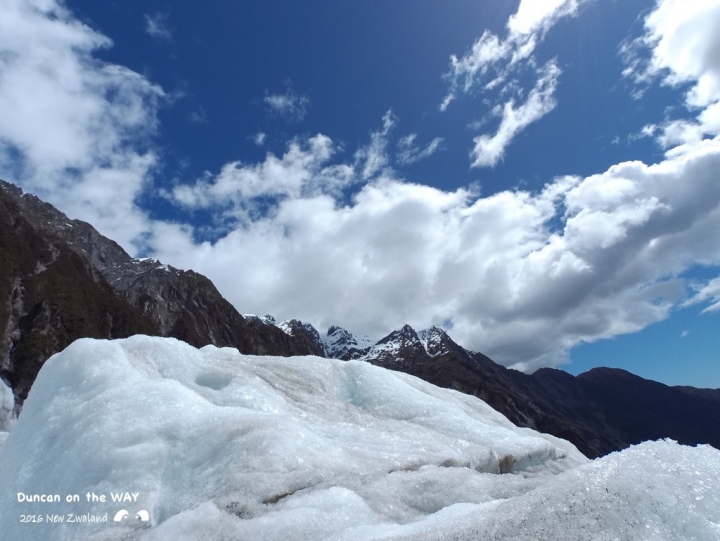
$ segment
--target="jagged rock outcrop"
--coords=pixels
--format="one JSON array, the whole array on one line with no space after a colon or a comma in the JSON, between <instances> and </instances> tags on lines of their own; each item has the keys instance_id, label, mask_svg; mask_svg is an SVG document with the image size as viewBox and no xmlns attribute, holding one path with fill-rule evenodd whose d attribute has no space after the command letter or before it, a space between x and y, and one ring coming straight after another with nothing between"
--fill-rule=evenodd
<instances>
[{"instance_id":1,"label":"jagged rock outcrop","mask_svg":"<svg viewBox=\"0 0 720 541\"><path fill-rule=\"evenodd\" d=\"M325 349L319 333L311 324L304 323L296 319L291 319L278 324L278 328L295 339L297 343L303 347L309 354L321 357L325 357Z\"/></svg>"},{"instance_id":2,"label":"jagged rock outcrop","mask_svg":"<svg viewBox=\"0 0 720 541\"><path fill-rule=\"evenodd\" d=\"M12 386L18 405L22 403L38 371L47 358L81 337L118 338L141 334L176 337L198 347L209 344L234 347L245 353L289 356L317 353L314 349L272 325L258 324L246 321L229 302L222 297L209 279L192 271L182 271L150 259L138 260L131 257L115 242L103 236L87 223L69 218L49 204L11 184L0 181L0 327L0 376Z\"/></svg>"},{"instance_id":3,"label":"jagged rock outcrop","mask_svg":"<svg viewBox=\"0 0 720 541\"><path fill-rule=\"evenodd\" d=\"M368 352L373 343L367 336L357 336L350 332L338 326L333 326L328 329L326 337L323 338L324 348L327 357L345 360L352 360L364 357Z\"/></svg>"}]
</instances>

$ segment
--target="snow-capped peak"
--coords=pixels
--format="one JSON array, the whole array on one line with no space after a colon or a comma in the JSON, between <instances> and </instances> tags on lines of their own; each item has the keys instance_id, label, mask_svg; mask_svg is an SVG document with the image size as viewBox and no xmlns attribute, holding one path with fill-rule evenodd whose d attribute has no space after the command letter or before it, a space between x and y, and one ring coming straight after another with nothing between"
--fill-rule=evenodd
<instances>
[{"instance_id":1,"label":"snow-capped peak","mask_svg":"<svg viewBox=\"0 0 720 541\"><path fill-rule=\"evenodd\" d=\"M276 321L274 317L270 315L258 316L254 314L242 314L243 318L252 321L259 321L267 325L276 325Z\"/></svg>"},{"instance_id":2,"label":"snow-capped peak","mask_svg":"<svg viewBox=\"0 0 720 541\"><path fill-rule=\"evenodd\" d=\"M424 347L417 334L411 326L406 324L400 330L394 331L373 345L366 356L366 360L383 361L391 359L394 361L398 359L402 351L411 350L419 353L424 352Z\"/></svg>"},{"instance_id":3,"label":"snow-capped peak","mask_svg":"<svg viewBox=\"0 0 720 541\"><path fill-rule=\"evenodd\" d=\"M319 344L323 344L319 333L311 324L302 322L302 321L295 319L290 319L277 324L277 327L290 336L294 336L299 332L309 333Z\"/></svg>"},{"instance_id":4,"label":"snow-capped peak","mask_svg":"<svg viewBox=\"0 0 720 541\"><path fill-rule=\"evenodd\" d=\"M434 325L430 328L421 330L418 334L420 340L428 354L432 356L436 356L448 351L447 343L451 340L445 331Z\"/></svg>"},{"instance_id":5,"label":"snow-capped peak","mask_svg":"<svg viewBox=\"0 0 720 541\"><path fill-rule=\"evenodd\" d=\"M415 343L421 343L418 335L412 327L406 324L400 330L394 331L387 336L377 342L376 346L383 345L387 345L391 344L395 347L402 348Z\"/></svg>"},{"instance_id":6,"label":"snow-capped peak","mask_svg":"<svg viewBox=\"0 0 720 541\"><path fill-rule=\"evenodd\" d=\"M321 338L327 357L346 360L362 358L374 343L367 335L356 335L338 326L331 326L328 330L327 335Z\"/></svg>"}]
</instances>

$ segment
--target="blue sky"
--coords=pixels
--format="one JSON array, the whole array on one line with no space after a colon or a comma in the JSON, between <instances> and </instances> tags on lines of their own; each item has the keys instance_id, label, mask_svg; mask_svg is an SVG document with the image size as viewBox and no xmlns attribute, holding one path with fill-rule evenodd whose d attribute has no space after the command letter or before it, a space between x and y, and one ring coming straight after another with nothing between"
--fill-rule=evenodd
<instances>
[{"instance_id":1,"label":"blue sky","mask_svg":"<svg viewBox=\"0 0 720 541\"><path fill-rule=\"evenodd\" d=\"M87 220L133 253L205 273L241 312L300 318L324 331L333 323L378 338L407 322L418 328L441 324L458 342L519 370L557 365L575 374L598 365L617 366L666 383L720 387L720 341L716 339L720 304L720 181L720 65L720 0L702 0L689 7L680 0L587 0L335 2L95 2L80 0L4 0L0 41L0 176L50 201L73 217Z\"/></svg>"}]
</instances>

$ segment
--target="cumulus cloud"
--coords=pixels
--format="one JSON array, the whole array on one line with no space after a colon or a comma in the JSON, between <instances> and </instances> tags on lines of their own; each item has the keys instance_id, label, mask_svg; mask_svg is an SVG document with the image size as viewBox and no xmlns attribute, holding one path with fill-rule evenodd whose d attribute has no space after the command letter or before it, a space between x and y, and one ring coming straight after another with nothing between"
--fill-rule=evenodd
<instances>
[{"instance_id":1,"label":"cumulus cloud","mask_svg":"<svg viewBox=\"0 0 720 541\"><path fill-rule=\"evenodd\" d=\"M517 134L530 124L538 120L556 107L556 101L554 95L557 84L557 80L561 72L554 60L549 62L538 71L539 78L524 103L516 107L514 99L505 103L502 109L502 119L497 132L493 135L484 135L474 138L475 146L471 153L473 167L494 166L503 158L505 150Z\"/></svg>"},{"instance_id":2,"label":"cumulus cloud","mask_svg":"<svg viewBox=\"0 0 720 541\"><path fill-rule=\"evenodd\" d=\"M310 101L307 96L296 94L292 89L288 88L285 93L265 95L264 102L272 114L282 117L289 121L296 122L300 122L305 118Z\"/></svg>"},{"instance_id":3,"label":"cumulus cloud","mask_svg":"<svg viewBox=\"0 0 720 541\"><path fill-rule=\"evenodd\" d=\"M408 165L427 158L442 149L443 138L438 137L434 139L424 148L418 147L415 143L417 136L415 132L401 138L397 144L397 152L396 157L399 164Z\"/></svg>"},{"instance_id":4,"label":"cumulus cloud","mask_svg":"<svg viewBox=\"0 0 720 541\"><path fill-rule=\"evenodd\" d=\"M622 163L597 176L557 178L538 193L508 190L484 198L465 189L449 192L408 182L385 170L360 188L349 203L325 190L324 186L342 186L352 174L361 175L362 165L332 166L332 142L318 135L302 144L295 141L281 159L270 155L264 163L233 168L232 177L252 178L243 189L227 181L227 172L203 181L197 195L187 200L217 210L242 189L248 195L284 193L269 212L243 223L214 244L194 245L190 235L165 229L154 247L160 258L208 274L235 305L249 312L271 312L281 317L301 317L323 329L335 323L377 337L407 322L417 327L452 322L451 336L468 347L478 349L502 363L526 370L559 363L574 345L636 331L665 318L687 295L682 273L695 264L720 264L720 238L706 234L720 227L720 186L715 180L720 161L720 141L712 140L676 149L658 164ZM261 171L277 171L277 181L255 180Z\"/></svg>"},{"instance_id":5,"label":"cumulus cloud","mask_svg":"<svg viewBox=\"0 0 720 541\"><path fill-rule=\"evenodd\" d=\"M516 13L510 17L507 27L516 40L521 36L533 36L534 39L546 32L561 18L577 14L579 6L587 0L521 0L520 4Z\"/></svg>"},{"instance_id":6,"label":"cumulus cloud","mask_svg":"<svg viewBox=\"0 0 720 541\"><path fill-rule=\"evenodd\" d=\"M168 41L172 39L172 34L169 27L168 22L169 17L167 13L161 13L159 12L152 15L145 14L145 32L158 41Z\"/></svg>"},{"instance_id":7,"label":"cumulus cloud","mask_svg":"<svg viewBox=\"0 0 720 541\"><path fill-rule=\"evenodd\" d=\"M484 134L474 139L475 147L471 153L472 167L494 167L502 158L506 149L516 135L533 122L537 121L555 108L556 102L553 96L560 71L555 60L548 61L540 70L535 70L536 60L533 54L537 45L552 26L562 18L576 15L581 4L590 0L521 0L517 11L508 20L506 29L507 35L502 38L486 30L462 58L451 56L451 68L445 77L450 81L450 90L441 103L440 109L444 111L460 93L469 93L479 89L483 95L493 91L497 94L490 102L491 111L501 111L501 123L495 135ZM523 95L520 74L534 69L537 81L524 104L516 107L516 98ZM508 94L515 97L505 99Z\"/></svg>"},{"instance_id":8,"label":"cumulus cloud","mask_svg":"<svg viewBox=\"0 0 720 541\"><path fill-rule=\"evenodd\" d=\"M284 155L279 158L270 152L262 164L245 164L238 162L227 163L216 176L208 174L194 184L177 186L172 193L175 202L189 209L215 208L223 219L246 224L267 211L267 204L287 199L295 199L311 197L321 194L338 195L355 180L354 169L348 165L326 165L335 152L335 148L329 137L319 134L305 141L293 140Z\"/></svg>"},{"instance_id":9,"label":"cumulus cloud","mask_svg":"<svg viewBox=\"0 0 720 541\"><path fill-rule=\"evenodd\" d=\"M92 53L111 44L110 40L75 19L63 5L52 0L7 0L3 5L0 29L0 174L41 196L75 217L90 221L104 233L113 235L125 248L148 227L145 215L133 202L141 192L157 159L148 143L157 128L156 112L159 100L164 96L162 90L140 75L123 67L97 60Z\"/></svg>"}]
</instances>

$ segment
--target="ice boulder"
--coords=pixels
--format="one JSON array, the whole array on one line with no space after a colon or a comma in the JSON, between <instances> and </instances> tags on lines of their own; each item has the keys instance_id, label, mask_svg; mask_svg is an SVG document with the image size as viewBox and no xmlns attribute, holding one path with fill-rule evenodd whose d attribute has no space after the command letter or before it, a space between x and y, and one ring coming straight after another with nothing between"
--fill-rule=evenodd
<instances>
[{"instance_id":1,"label":"ice boulder","mask_svg":"<svg viewBox=\"0 0 720 541\"><path fill-rule=\"evenodd\" d=\"M570 443L515 426L482 401L451 390L440 389L419 379L366 364L310 357L285 358L244 356L232 349L205 348L198 350L177 340L140 336L118 341L79 340L49 360L42 369L24 405L24 410L0 454L0 522L15 539L24 539L29 531L38 539L81 539L110 530L111 537L149 531L178 517L202 514L215 525L224 523L253 539L336 538L344 531L371 523L379 527L416 521L458 502L478 504L493 500L493 481L500 473L523 471L546 463L563 470L586 460ZM17 516L50 514L101 517L108 512L111 524L18 523ZM111 523L115 513L126 507L128 511L148 510L149 520ZM18 495L60 495L61 503L18 501ZM138 494L135 500L117 505L107 499L118 494ZM81 501L64 501L77 494ZM106 502L93 501L104 494Z\"/></svg>"}]
</instances>

